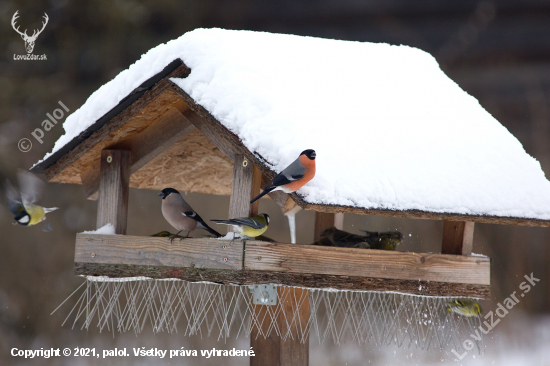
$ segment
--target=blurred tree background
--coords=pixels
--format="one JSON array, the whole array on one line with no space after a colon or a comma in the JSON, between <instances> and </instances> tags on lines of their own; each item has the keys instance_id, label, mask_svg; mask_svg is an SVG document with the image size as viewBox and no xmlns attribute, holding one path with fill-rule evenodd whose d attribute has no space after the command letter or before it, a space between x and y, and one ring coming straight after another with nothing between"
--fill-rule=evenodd
<instances>
[{"instance_id":1,"label":"blurred tree background","mask_svg":"<svg viewBox=\"0 0 550 366\"><path fill-rule=\"evenodd\" d=\"M348 40L404 44L420 48L434 55L445 72L494 116L521 142L528 153L539 160L547 176L550 171L550 2L541 0L462 1L406 0L341 1L313 0L303 2L252 0L225 1L199 0L172 1L130 0L72 2L67 0L19 1L1 0L0 8L0 173L13 180L17 168L28 169L52 148L63 129L59 124L45 134L43 145L38 143L29 135L61 101L72 111L78 109L94 91L138 59L149 49L199 27L215 27L275 32ZM62 209L49 215L54 231L44 233L37 227L26 228L11 225L11 215L2 201L0 208L0 364L23 362L9 357L10 348L86 346L113 344L141 345L200 344L201 340L162 335L118 336L75 330L60 325L68 311L49 315L82 281L72 275L75 232L95 229L96 202L85 200L81 187L50 184L42 203ZM550 310L549 229L476 224L474 252L489 255L493 260L492 295L495 301L484 305L489 309L516 290L524 274L533 274L542 280L532 295L521 299L518 312L542 315ZM399 250L434 252L440 251L442 222L345 215L345 229L357 233L357 229L382 230L402 230L406 239ZM169 228L160 214L160 202L155 192L131 190L130 202L129 234L145 235ZM25 54L23 39L11 28L11 19L17 9L20 16L16 23L23 29L40 29L44 11L49 15L49 23L37 39L34 54L48 56L46 61L14 60L14 54ZM188 194L189 201L206 218L224 218L228 209L229 197ZM276 218L267 235L281 241L289 241L288 225L278 209L270 200L262 200L262 210ZM313 238L313 215L308 211L297 215L299 243L310 243ZM16 143L25 136L33 141L32 151L20 152ZM34 360L34 364L45 364L45 360Z\"/></svg>"}]
</instances>

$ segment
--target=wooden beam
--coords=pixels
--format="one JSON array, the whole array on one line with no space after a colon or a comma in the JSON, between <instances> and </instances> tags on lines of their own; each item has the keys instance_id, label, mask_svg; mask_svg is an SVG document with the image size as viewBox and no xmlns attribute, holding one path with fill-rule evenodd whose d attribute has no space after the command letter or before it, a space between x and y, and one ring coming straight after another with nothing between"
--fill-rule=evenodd
<instances>
[{"instance_id":1,"label":"wooden beam","mask_svg":"<svg viewBox=\"0 0 550 366\"><path fill-rule=\"evenodd\" d=\"M297 211L295 208L297 205L289 194L285 193L282 191L273 191L267 194L278 206L282 208L284 214L285 214L291 211ZM261 184L262 189L272 180L262 173Z\"/></svg>"},{"instance_id":2,"label":"wooden beam","mask_svg":"<svg viewBox=\"0 0 550 366\"><path fill-rule=\"evenodd\" d=\"M206 239L187 238L183 240L175 239L171 244L169 238L140 236L117 236L86 234L76 234L75 262L80 262L110 264L126 264L130 263L140 266L186 267L193 268L226 269L233 269L238 270L242 269L242 259L243 245L241 241L235 241L230 245L226 242L222 242L216 239Z\"/></svg>"},{"instance_id":3,"label":"wooden beam","mask_svg":"<svg viewBox=\"0 0 550 366\"><path fill-rule=\"evenodd\" d=\"M550 227L550 220L526 219L510 217L490 216L482 216L440 213L416 210L396 210L374 209L368 209L356 207L331 205L311 204L306 202L300 197L294 193L291 194L294 201L304 209L327 213L349 213L365 215L371 215L406 218L417 219L461 221L508 225L517 225L537 227Z\"/></svg>"},{"instance_id":4,"label":"wooden beam","mask_svg":"<svg viewBox=\"0 0 550 366\"><path fill-rule=\"evenodd\" d=\"M232 190L230 199L229 218L244 217L250 217L258 214L258 204L250 204L250 200L260 192L261 172L254 166L250 160L243 155L237 154L235 156L233 174Z\"/></svg>"},{"instance_id":5,"label":"wooden beam","mask_svg":"<svg viewBox=\"0 0 550 366\"><path fill-rule=\"evenodd\" d=\"M276 313L277 307L268 305L254 305L253 310L256 314L254 318L258 319L258 323L252 324L251 335L251 346L255 350L256 356L250 358L250 366L307 366L309 362L309 337L308 326L310 314L309 293L308 289L279 286L277 290L277 301L281 303L280 312ZM270 329L274 321L276 317L278 327L277 331Z\"/></svg>"},{"instance_id":6,"label":"wooden beam","mask_svg":"<svg viewBox=\"0 0 550 366\"><path fill-rule=\"evenodd\" d=\"M255 315L255 319L258 319L258 323L252 324L250 338L250 345L255 352L255 356L250 358L250 366L281 366L281 336L276 332L270 329L273 318L277 316L274 312L275 307L271 307L268 305L253 305L253 310ZM269 334L267 337L264 335Z\"/></svg>"},{"instance_id":7,"label":"wooden beam","mask_svg":"<svg viewBox=\"0 0 550 366\"><path fill-rule=\"evenodd\" d=\"M335 214L334 223L334 227L339 230L343 230L344 224L344 214L340 212Z\"/></svg>"},{"instance_id":8,"label":"wooden beam","mask_svg":"<svg viewBox=\"0 0 550 366\"><path fill-rule=\"evenodd\" d=\"M451 283L477 284L490 285L490 258L439 254L422 254L410 252L401 252L367 249L328 247L309 245L283 244L255 241L247 242L244 269L278 272L303 273L395 279L402 279L422 281L435 281Z\"/></svg>"},{"instance_id":9,"label":"wooden beam","mask_svg":"<svg viewBox=\"0 0 550 366\"><path fill-rule=\"evenodd\" d=\"M467 255L471 255L473 246L474 222L452 221L445 220L444 223L442 247L442 254Z\"/></svg>"},{"instance_id":10,"label":"wooden beam","mask_svg":"<svg viewBox=\"0 0 550 366\"><path fill-rule=\"evenodd\" d=\"M289 334L285 340L281 339L280 344L280 366L305 366L309 365L309 332L307 331L310 316L309 289L286 287L278 287L278 300L283 303L283 308L279 315L278 320L279 328L283 335Z\"/></svg>"},{"instance_id":11,"label":"wooden beam","mask_svg":"<svg viewBox=\"0 0 550 366\"><path fill-rule=\"evenodd\" d=\"M126 234L128 206L129 185L131 154L129 151L119 150L103 150L101 154L99 193L97 220L97 229L109 223L115 227L115 234Z\"/></svg>"},{"instance_id":12,"label":"wooden beam","mask_svg":"<svg viewBox=\"0 0 550 366\"><path fill-rule=\"evenodd\" d=\"M168 90L172 88L173 84L169 79L175 77L175 78L189 76L190 70L186 65L181 65L167 76L161 80L128 107L119 113L93 133L73 149L58 160L49 167L45 169L44 173L48 181L65 170L91 149L95 145L107 139L132 118L137 115L147 106Z\"/></svg>"},{"instance_id":13,"label":"wooden beam","mask_svg":"<svg viewBox=\"0 0 550 366\"><path fill-rule=\"evenodd\" d=\"M236 164L237 156L244 153L244 146L240 146L233 141L232 140L231 135L238 139L235 134L227 134L227 132L220 132L221 128L216 128L201 116L194 111L190 109L184 112L184 117L200 131L221 151L232 161ZM245 154L248 158L250 154ZM221 125L218 122L217 125Z\"/></svg>"},{"instance_id":14,"label":"wooden beam","mask_svg":"<svg viewBox=\"0 0 550 366\"><path fill-rule=\"evenodd\" d=\"M316 212L315 215L314 238L315 242L320 240L322 232L329 228L334 227L335 221L335 213L330 213Z\"/></svg>"},{"instance_id":15,"label":"wooden beam","mask_svg":"<svg viewBox=\"0 0 550 366\"><path fill-rule=\"evenodd\" d=\"M303 274L246 270L233 270L155 265L139 265L75 262L74 275L91 276L105 276L116 278L143 276L157 279L172 278L195 282L207 281L221 284L236 285L276 284L317 289L324 288L342 290L393 292L430 296L459 297L471 298L490 299L490 285L454 284L432 281L403 280L372 278L353 276L320 275L312 274Z\"/></svg>"},{"instance_id":16,"label":"wooden beam","mask_svg":"<svg viewBox=\"0 0 550 366\"><path fill-rule=\"evenodd\" d=\"M175 108L171 108L143 131L127 140L119 141L114 145L109 147L109 149L121 149L131 151L132 155L132 162L130 170L130 174L134 173L156 157L161 154L174 144L182 139L196 128ZM100 160L81 174L81 178L84 190L87 198L93 200L97 199L97 191L99 184L99 170Z\"/></svg>"},{"instance_id":17,"label":"wooden beam","mask_svg":"<svg viewBox=\"0 0 550 366\"><path fill-rule=\"evenodd\" d=\"M284 285L317 288L330 288L355 290L393 291L434 296L484 297L489 295L490 258L437 254L425 254L349 248L323 247L308 245L269 243L252 240L246 241L246 251L242 252L241 241L234 241L230 246L228 241L213 239L184 239L181 244L190 246L177 247L178 252L172 255L167 248L168 239L160 238L114 235L99 235L77 234L75 261L79 263L79 274L100 274L117 277L130 276L146 276L156 278L178 278L194 281L207 281L245 285L252 284L272 283ZM219 265L205 264L202 272L196 272L201 256L203 262L225 263L229 266L233 263L242 263L242 271L220 272ZM163 256L170 257L170 263L160 260ZM236 252L227 252L237 244Z\"/></svg>"}]
</instances>

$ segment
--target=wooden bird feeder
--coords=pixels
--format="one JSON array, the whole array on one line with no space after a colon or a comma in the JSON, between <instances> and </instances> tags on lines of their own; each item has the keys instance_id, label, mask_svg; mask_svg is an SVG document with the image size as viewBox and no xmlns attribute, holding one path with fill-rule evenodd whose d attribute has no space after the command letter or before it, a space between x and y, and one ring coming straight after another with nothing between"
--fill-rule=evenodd
<instances>
[{"instance_id":1,"label":"wooden bird feeder","mask_svg":"<svg viewBox=\"0 0 550 366\"><path fill-rule=\"evenodd\" d=\"M435 296L488 298L490 285L490 258L471 256L475 222L537 226L549 226L549 221L436 213L417 211L367 210L351 207L307 203L298 195L273 192L269 195L283 210L290 211L297 205L303 209L316 211L315 233L317 238L322 231L342 218L334 214L347 213L442 220L444 227L441 254L402 252L275 243L254 240L229 242L205 238L191 238L169 244L169 238L126 236L129 187L158 190L171 186L182 191L231 195L229 217L250 216L258 213L258 202L250 206L249 201L277 172L271 170L258 155L248 150L237 137L173 82L169 78L185 78L191 71L181 60L177 59L132 92L115 107L60 150L33 168L33 172L44 173L49 182L81 184L88 199L98 199L97 227L110 223L115 226L117 235L76 234L75 274L120 277L144 276L154 278L175 278L190 281L208 281L225 284L276 284L312 288L388 291ZM307 344L282 342L303 356L293 364L307 364ZM277 353L281 345L261 339L251 339L254 346ZM184 182L173 172L186 172ZM292 352L280 350L281 355Z\"/></svg>"}]
</instances>

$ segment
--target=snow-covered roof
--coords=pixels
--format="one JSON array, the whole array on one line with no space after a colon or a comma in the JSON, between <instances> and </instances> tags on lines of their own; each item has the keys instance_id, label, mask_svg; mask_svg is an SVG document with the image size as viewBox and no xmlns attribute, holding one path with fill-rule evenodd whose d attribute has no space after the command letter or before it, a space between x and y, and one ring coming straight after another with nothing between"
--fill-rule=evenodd
<instances>
[{"instance_id":1,"label":"snow-covered roof","mask_svg":"<svg viewBox=\"0 0 550 366\"><path fill-rule=\"evenodd\" d=\"M427 212L550 220L550 182L546 179L538 161L526 153L519 141L477 102L443 73L432 56L416 48L378 43L354 42L258 32L211 29L198 29L148 51L141 59L93 93L83 106L68 117L63 125L65 132L45 159L68 143L114 107L142 83L174 60L181 59L191 70L189 77L171 80L229 130L236 134L249 151L261 155L277 173L295 159L303 149L316 149L316 177L298 192L306 203L386 210L418 210Z\"/></svg>"}]
</instances>

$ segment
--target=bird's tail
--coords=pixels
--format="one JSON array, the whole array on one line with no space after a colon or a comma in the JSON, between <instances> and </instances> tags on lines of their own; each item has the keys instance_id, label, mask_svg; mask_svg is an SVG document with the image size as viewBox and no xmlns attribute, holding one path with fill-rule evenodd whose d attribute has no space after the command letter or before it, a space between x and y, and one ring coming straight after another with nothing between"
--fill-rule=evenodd
<instances>
[{"instance_id":1,"label":"bird's tail","mask_svg":"<svg viewBox=\"0 0 550 366\"><path fill-rule=\"evenodd\" d=\"M197 221L199 225L197 226L200 228L206 230L216 237L221 237L222 235L207 225L204 221L197 213L189 211L190 212L184 212L184 215L193 219Z\"/></svg>"},{"instance_id":2,"label":"bird's tail","mask_svg":"<svg viewBox=\"0 0 550 366\"><path fill-rule=\"evenodd\" d=\"M254 203L254 202L262 197L267 194L274 190L277 187L273 186L270 186L272 187L267 187L263 190L264 191L250 201L250 204Z\"/></svg>"},{"instance_id":3,"label":"bird's tail","mask_svg":"<svg viewBox=\"0 0 550 366\"><path fill-rule=\"evenodd\" d=\"M233 225L234 223L229 220L224 220L212 219L214 220L209 220L218 224L220 224Z\"/></svg>"}]
</instances>

